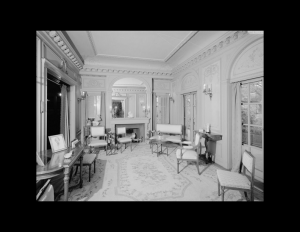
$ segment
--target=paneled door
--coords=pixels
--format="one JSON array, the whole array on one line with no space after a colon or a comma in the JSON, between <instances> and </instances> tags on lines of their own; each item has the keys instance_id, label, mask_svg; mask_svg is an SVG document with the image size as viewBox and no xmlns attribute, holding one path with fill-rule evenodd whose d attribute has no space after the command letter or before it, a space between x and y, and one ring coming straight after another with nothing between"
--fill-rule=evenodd
<instances>
[{"instance_id":1,"label":"paneled door","mask_svg":"<svg viewBox=\"0 0 300 232\"><path fill-rule=\"evenodd\" d=\"M196 92L192 92L192 93L185 94L183 95L184 105L184 138L187 140L193 141L194 137L193 139L194 134L193 131L196 130L196 116L197 112L196 105L196 96L197 98Z\"/></svg>"},{"instance_id":2,"label":"paneled door","mask_svg":"<svg viewBox=\"0 0 300 232\"><path fill-rule=\"evenodd\" d=\"M251 152L256 158L255 163L255 179L263 182L264 176L264 169L263 171L264 163L264 157L263 153L264 145L264 124L263 120L264 116L263 110L264 106L263 93L263 78L257 78L250 81L246 81L242 82L241 91L241 105L242 127L242 151L247 150Z\"/></svg>"}]
</instances>

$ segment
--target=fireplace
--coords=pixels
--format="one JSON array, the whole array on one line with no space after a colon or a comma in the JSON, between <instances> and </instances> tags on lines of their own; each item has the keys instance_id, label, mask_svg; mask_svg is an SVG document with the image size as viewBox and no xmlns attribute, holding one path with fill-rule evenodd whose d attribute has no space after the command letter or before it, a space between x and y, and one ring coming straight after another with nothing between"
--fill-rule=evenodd
<instances>
[{"instance_id":1,"label":"fireplace","mask_svg":"<svg viewBox=\"0 0 300 232\"><path fill-rule=\"evenodd\" d=\"M143 142L145 139L145 127L143 123L138 123L140 124L115 124L115 132L117 132L117 128L122 127L126 127L126 136L130 137L132 133L135 132L137 134L137 138L142 138L143 136Z\"/></svg>"},{"instance_id":2,"label":"fireplace","mask_svg":"<svg viewBox=\"0 0 300 232\"><path fill-rule=\"evenodd\" d=\"M116 128L121 127L126 127L126 129L133 129L135 133L136 133L137 133L137 138L142 138L143 136L143 141L145 141L146 135L147 130L149 130L150 124L150 119L152 118L114 118L112 119L111 120L111 127L113 132L113 129L116 133ZM139 133L139 135L137 132L136 131L140 132Z\"/></svg>"}]
</instances>

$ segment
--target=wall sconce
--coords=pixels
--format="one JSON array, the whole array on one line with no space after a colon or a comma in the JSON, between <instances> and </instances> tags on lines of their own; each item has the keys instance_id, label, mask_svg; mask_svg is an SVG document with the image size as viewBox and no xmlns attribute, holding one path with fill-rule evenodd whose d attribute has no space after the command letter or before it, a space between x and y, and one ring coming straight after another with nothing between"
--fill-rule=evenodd
<instances>
[{"instance_id":1,"label":"wall sconce","mask_svg":"<svg viewBox=\"0 0 300 232\"><path fill-rule=\"evenodd\" d=\"M211 99L212 95L212 84L209 85L207 84L208 85L204 84L203 87L203 92L205 95L209 95Z\"/></svg>"},{"instance_id":2,"label":"wall sconce","mask_svg":"<svg viewBox=\"0 0 300 232\"><path fill-rule=\"evenodd\" d=\"M87 92L83 91L81 93L81 99L80 100L85 100L86 96L87 96ZM79 100L79 98L77 99Z\"/></svg>"},{"instance_id":3,"label":"wall sconce","mask_svg":"<svg viewBox=\"0 0 300 232\"><path fill-rule=\"evenodd\" d=\"M145 113L145 117L147 117L147 116L150 112L150 106L147 107L147 110L145 106L143 106L143 110Z\"/></svg>"},{"instance_id":4,"label":"wall sconce","mask_svg":"<svg viewBox=\"0 0 300 232\"><path fill-rule=\"evenodd\" d=\"M172 100L174 104L174 99L170 93L169 94L169 99L171 102Z\"/></svg>"}]
</instances>

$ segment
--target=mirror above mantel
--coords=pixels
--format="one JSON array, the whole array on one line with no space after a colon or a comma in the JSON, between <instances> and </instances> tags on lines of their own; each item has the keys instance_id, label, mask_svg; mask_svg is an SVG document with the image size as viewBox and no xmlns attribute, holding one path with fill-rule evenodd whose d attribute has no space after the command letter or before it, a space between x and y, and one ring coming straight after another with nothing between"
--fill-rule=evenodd
<instances>
[{"instance_id":1,"label":"mirror above mantel","mask_svg":"<svg viewBox=\"0 0 300 232\"><path fill-rule=\"evenodd\" d=\"M112 90L112 100L110 108L111 113L113 118L142 118L149 117L150 109L150 105L149 98L147 101L147 88L143 82L135 78L122 78L114 83Z\"/></svg>"}]
</instances>

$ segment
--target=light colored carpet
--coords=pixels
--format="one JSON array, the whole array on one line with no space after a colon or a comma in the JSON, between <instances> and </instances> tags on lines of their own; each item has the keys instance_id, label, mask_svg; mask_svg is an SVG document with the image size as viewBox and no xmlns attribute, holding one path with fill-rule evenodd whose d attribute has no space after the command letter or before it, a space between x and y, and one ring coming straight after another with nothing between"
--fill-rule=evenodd
<instances>
[{"instance_id":1,"label":"light colored carpet","mask_svg":"<svg viewBox=\"0 0 300 232\"><path fill-rule=\"evenodd\" d=\"M128 147L121 155L120 149L116 155L107 156L104 150L95 149L95 152L98 156L96 162L96 173L94 173L94 168L92 165L91 178L91 182L88 182L88 167L83 167L83 188L78 188L71 191L68 201L222 201L221 197L217 193L218 189L217 182L216 170L223 168L215 164L206 164L202 161L199 167L201 175L199 175L194 162L187 165L187 162L182 162L179 167L180 173L177 174L177 165L175 153L176 149L169 149L169 155L162 154L157 157L156 153L151 154L151 150L149 144L145 143L133 144L133 151ZM227 190L225 193L225 201L246 201L243 192L235 190ZM255 191L255 201L263 201L263 194ZM79 176L79 170L77 175L72 178L71 185L78 182Z\"/></svg>"}]
</instances>

